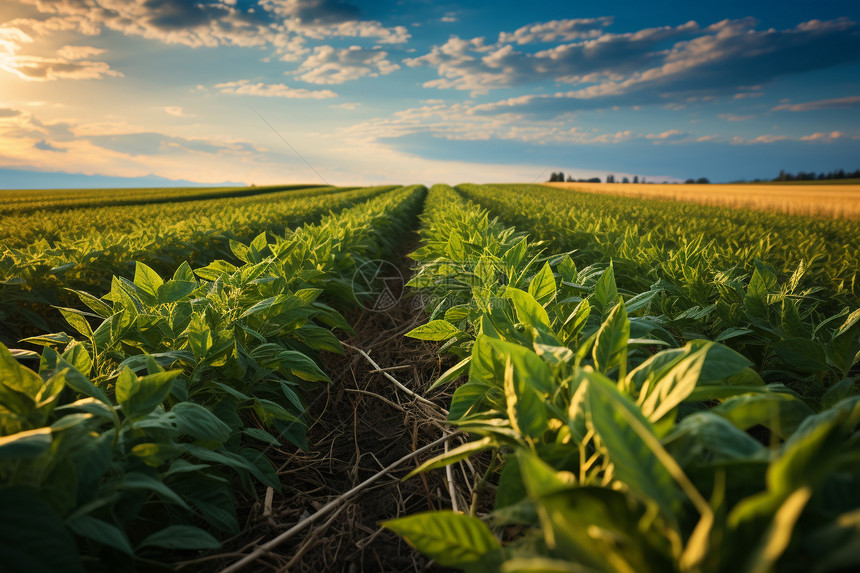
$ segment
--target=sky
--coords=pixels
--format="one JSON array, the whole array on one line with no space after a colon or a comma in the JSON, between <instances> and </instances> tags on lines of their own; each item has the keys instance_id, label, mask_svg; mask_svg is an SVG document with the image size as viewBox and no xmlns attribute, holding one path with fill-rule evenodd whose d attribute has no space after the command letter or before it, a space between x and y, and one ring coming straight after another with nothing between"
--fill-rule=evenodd
<instances>
[{"instance_id":1,"label":"sky","mask_svg":"<svg viewBox=\"0 0 860 573\"><path fill-rule=\"evenodd\" d=\"M636 175L653 182L705 177L714 182L773 177L782 169L794 172L860 168L860 2L827 0L805 2L725 0L721 2L555 1L237 0L1 0L0 5L0 188L116 185L117 181L269 184L303 182L343 185L544 181L558 169L575 178Z\"/></svg>"}]
</instances>

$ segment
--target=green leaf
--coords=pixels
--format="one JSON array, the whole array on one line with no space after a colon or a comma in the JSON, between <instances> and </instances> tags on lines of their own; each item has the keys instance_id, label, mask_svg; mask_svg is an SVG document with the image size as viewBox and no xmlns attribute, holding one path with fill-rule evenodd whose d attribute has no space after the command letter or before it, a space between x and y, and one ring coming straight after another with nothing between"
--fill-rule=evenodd
<instances>
[{"instance_id":1,"label":"green leaf","mask_svg":"<svg viewBox=\"0 0 860 573\"><path fill-rule=\"evenodd\" d=\"M21 393L34 399L42 389L44 383L40 377L34 372L18 363L9 351L4 345L0 344L0 399L3 395L2 387L4 386L9 389Z\"/></svg>"},{"instance_id":2,"label":"green leaf","mask_svg":"<svg viewBox=\"0 0 860 573\"><path fill-rule=\"evenodd\" d=\"M278 440L267 431L257 428L244 428L242 433L256 440L275 446L281 446L281 442Z\"/></svg>"},{"instance_id":3,"label":"green leaf","mask_svg":"<svg viewBox=\"0 0 860 573\"><path fill-rule=\"evenodd\" d=\"M183 300L196 290L199 286L197 282L185 281L171 280L158 287L157 294L158 302L162 304L174 303Z\"/></svg>"},{"instance_id":4,"label":"green leaf","mask_svg":"<svg viewBox=\"0 0 860 573\"><path fill-rule=\"evenodd\" d=\"M547 312L532 295L522 290L511 287L507 287L505 291L505 296L513 302L519 322L526 326L530 326L536 328L542 325L548 329L550 328L550 322Z\"/></svg>"},{"instance_id":5,"label":"green leaf","mask_svg":"<svg viewBox=\"0 0 860 573\"><path fill-rule=\"evenodd\" d=\"M591 310L591 304L586 300L581 300L566 319L562 327L565 338L565 342L569 341L580 332L585 325Z\"/></svg>"},{"instance_id":6,"label":"green leaf","mask_svg":"<svg viewBox=\"0 0 860 573\"><path fill-rule=\"evenodd\" d=\"M462 261L466 259L466 253L463 241L458 233L453 233L449 236L446 252L454 261Z\"/></svg>"},{"instance_id":7,"label":"green leaf","mask_svg":"<svg viewBox=\"0 0 860 573\"><path fill-rule=\"evenodd\" d=\"M254 304L242 313L239 318L246 318L255 314L262 313L279 304L286 301L288 297L282 294L262 300Z\"/></svg>"},{"instance_id":8,"label":"green leaf","mask_svg":"<svg viewBox=\"0 0 860 573\"><path fill-rule=\"evenodd\" d=\"M205 280L211 281L215 281L224 275L231 275L238 269L235 265L223 260L216 260L205 267L194 270L194 274Z\"/></svg>"},{"instance_id":9,"label":"green leaf","mask_svg":"<svg viewBox=\"0 0 860 573\"><path fill-rule=\"evenodd\" d=\"M483 336L475 343L482 346L487 345L497 354L499 358L493 357L493 362L503 368L507 358L511 361L517 378L525 385L540 393L551 394L557 389L549 366L533 351L520 345L489 337ZM496 372L504 372L500 367Z\"/></svg>"},{"instance_id":10,"label":"green leaf","mask_svg":"<svg viewBox=\"0 0 860 573\"><path fill-rule=\"evenodd\" d=\"M151 476L138 472L130 472L125 474L116 486L121 489L129 489L150 491L155 493L165 500L172 502L188 510L189 508L185 501L175 492L169 487L159 480Z\"/></svg>"},{"instance_id":11,"label":"green leaf","mask_svg":"<svg viewBox=\"0 0 860 573\"><path fill-rule=\"evenodd\" d=\"M46 334L42 335L23 339L21 342L27 342L32 344L51 347L56 346L66 346L74 340L71 336L63 332L59 333Z\"/></svg>"},{"instance_id":12,"label":"green leaf","mask_svg":"<svg viewBox=\"0 0 860 573\"><path fill-rule=\"evenodd\" d=\"M541 270L534 276L528 287L528 292L540 305L545 305L554 299L556 295L557 288L553 272L550 267L549 263L545 263Z\"/></svg>"},{"instance_id":13,"label":"green leaf","mask_svg":"<svg viewBox=\"0 0 860 573\"><path fill-rule=\"evenodd\" d=\"M475 441L469 442L431 459L423 463L401 479L404 480L423 472L438 468L447 466L469 457L474 454L497 446L495 439L488 437Z\"/></svg>"},{"instance_id":14,"label":"green leaf","mask_svg":"<svg viewBox=\"0 0 860 573\"><path fill-rule=\"evenodd\" d=\"M527 253L528 244L525 238L523 238L506 251L503 257L507 268L515 271L519 269Z\"/></svg>"},{"instance_id":15,"label":"green leaf","mask_svg":"<svg viewBox=\"0 0 860 573\"><path fill-rule=\"evenodd\" d=\"M595 570L585 566L564 560L545 557L514 557L504 562L501 568L501 573L594 573Z\"/></svg>"},{"instance_id":16,"label":"green leaf","mask_svg":"<svg viewBox=\"0 0 860 573\"><path fill-rule=\"evenodd\" d=\"M837 331L834 333L833 338L839 337L849 331L853 327L860 322L860 307L851 313Z\"/></svg>"},{"instance_id":17,"label":"green leaf","mask_svg":"<svg viewBox=\"0 0 860 573\"><path fill-rule=\"evenodd\" d=\"M322 381L331 382L330 378L327 376L311 358L297 351L289 350L284 350L277 355L277 358L280 362L282 368L286 368L296 376L304 380L311 381Z\"/></svg>"},{"instance_id":18,"label":"green leaf","mask_svg":"<svg viewBox=\"0 0 860 573\"><path fill-rule=\"evenodd\" d=\"M93 337L93 332L91 327L86 319L79 310L60 307L56 307L60 312L72 328L82 335L91 340Z\"/></svg>"},{"instance_id":19,"label":"green leaf","mask_svg":"<svg viewBox=\"0 0 860 573\"><path fill-rule=\"evenodd\" d=\"M53 508L43 501L32 488L22 486L0 487L0 506L3 515L0 521L0 552L3 570L12 573L52 573L60 571L71 573L84 573L84 569L78 556L78 548L73 537Z\"/></svg>"},{"instance_id":20,"label":"green leaf","mask_svg":"<svg viewBox=\"0 0 860 573\"><path fill-rule=\"evenodd\" d=\"M572 484L561 479L555 470L536 455L523 449L517 452L517 460L523 483L530 497L535 499L570 488Z\"/></svg>"},{"instance_id":21,"label":"green leaf","mask_svg":"<svg viewBox=\"0 0 860 573\"><path fill-rule=\"evenodd\" d=\"M720 333L713 341L722 342L733 338L746 335L754 332L753 330L746 328L733 327L725 330Z\"/></svg>"},{"instance_id":22,"label":"green leaf","mask_svg":"<svg viewBox=\"0 0 860 573\"><path fill-rule=\"evenodd\" d=\"M454 337L462 332L448 321L436 319L438 320L433 320L410 331L405 336L421 340L438 341L443 341Z\"/></svg>"},{"instance_id":23,"label":"green leaf","mask_svg":"<svg viewBox=\"0 0 860 573\"><path fill-rule=\"evenodd\" d=\"M343 348L340 342L334 334L329 329L311 324L306 324L294 333L301 340L310 348L316 350L322 350L339 354L343 354Z\"/></svg>"},{"instance_id":24,"label":"green leaf","mask_svg":"<svg viewBox=\"0 0 860 573\"><path fill-rule=\"evenodd\" d=\"M699 381L710 346L705 346L688 354L673 364L672 368L661 377L653 381L649 387L643 388L639 398L642 414L656 423L673 410L691 394Z\"/></svg>"},{"instance_id":25,"label":"green leaf","mask_svg":"<svg viewBox=\"0 0 860 573\"><path fill-rule=\"evenodd\" d=\"M156 547L170 549L185 550L194 549L198 550L209 549L216 549L220 547L220 543L209 533L197 527L186 525L172 525L154 533L145 538L138 546L138 550L145 547Z\"/></svg>"},{"instance_id":26,"label":"green leaf","mask_svg":"<svg viewBox=\"0 0 860 573\"><path fill-rule=\"evenodd\" d=\"M150 295L153 299L157 299L159 287L163 284L162 278L152 269L143 263L137 261L133 283L144 292Z\"/></svg>"},{"instance_id":27,"label":"green leaf","mask_svg":"<svg viewBox=\"0 0 860 573\"><path fill-rule=\"evenodd\" d=\"M602 487L575 487L547 494L539 499L542 528L548 545L570 561L583 565L588 573L595 571L660 572L676 570L677 564L666 557L673 551L658 522L654 523L653 514L647 513L644 505L636 503L623 493ZM647 522L651 527L642 527Z\"/></svg>"},{"instance_id":28,"label":"green leaf","mask_svg":"<svg viewBox=\"0 0 860 573\"><path fill-rule=\"evenodd\" d=\"M74 344L62 353L62 359L79 372L85 376L89 374L92 368L92 359L89 353L86 349L83 344Z\"/></svg>"},{"instance_id":29,"label":"green leaf","mask_svg":"<svg viewBox=\"0 0 860 573\"><path fill-rule=\"evenodd\" d=\"M588 381L587 401L591 416L591 421L609 459L614 465L615 477L633 490L657 503L667 518L673 516L680 501L680 493L671 475L651 449L649 443L657 440L652 424L645 418L639 408L620 392L612 382L598 373L586 373ZM651 440L646 441L640 433L649 433Z\"/></svg>"},{"instance_id":30,"label":"green leaf","mask_svg":"<svg viewBox=\"0 0 860 573\"><path fill-rule=\"evenodd\" d=\"M477 518L446 511L428 512L383 522L382 526L394 532L404 538L408 544L435 560L438 564L447 567L465 567L476 563L489 554L501 548L500 544L485 524Z\"/></svg>"},{"instance_id":31,"label":"green leaf","mask_svg":"<svg viewBox=\"0 0 860 573\"><path fill-rule=\"evenodd\" d=\"M133 555L133 549L125 533L114 525L88 515L83 515L67 519L66 524L75 534L94 540L99 543L115 548L129 555Z\"/></svg>"},{"instance_id":32,"label":"green leaf","mask_svg":"<svg viewBox=\"0 0 860 573\"><path fill-rule=\"evenodd\" d=\"M467 382L457 388L452 396L450 410L448 418L449 422L455 423L473 411L476 407L482 403L484 399L494 387L487 384L481 383Z\"/></svg>"},{"instance_id":33,"label":"green leaf","mask_svg":"<svg viewBox=\"0 0 860 573\"><path fill-rule=\"evenodd\" d=\"M255 399L253 409L265 424L270 424L275 420L279 420L291 422L302 422L302 420L295 415L289 412L281 405L266 399Z\"/></svg>"},{"instance_id":34,"label":"green leaf","mask_svg":"<svg viewBox=\"0 0 860 573\"><path fill-rule=\"evenodd\" d=\"M187 261L183 261L174 273L172 279L176 281L196 282L195 276L190 266Z\"/></svg>"},{"instance_id":35,"label":"green leaf","mask_svg":"<svg viewBox=\"0 0 860 573\"><path fill-rule=\"evenodd\" d=\"M168 414L175 419L178 428L182 433L192 437L196 440L221 443L229 438L231 431L230 427L222 421L213 413L201 405L191 402L181 402L172 407Z\"/></svg>"},{"instance_id":36,"label":"green leaf","mask_svg":"<svg viewBox=\"0 0 860 573\"><path fill-rule=\"evenodd\" d=\"M508 357L505 368L504 388L507 410L507 416L514 431L521 436L539 437L546 431L549 418L547 409L540 396L536 393L535 389L523 383L521 376L515 376L513 364Z\"/></svg>"},{"instance_id":37,"label":"green leaf","mask_svg":"<svg viewBox=\"0 0 860 573\"><path fill-rule=\"evenodd\" d=\"M468 356L442 374L428 389L428 391L440 386L450 383L461 377L467 372L472 358Z\"/></svg>"},{"instance_id":38,"label":"green leaf","mask_svg":"<svg viewBox=\"0 0 860 573\"><path fill-rule=\"evenodd\" d=\"M793 434L806 418L814 414L811 408L803 401L790 394L770 392L732 396L710 411L728 420L736 427L742 430L746 430L754 426L759 425L766 427L784 439Z\"/></svg>"},{"instance_id":39,"label":"green leaf","mask_svg":"<svg viewBox=\"0 0 860 573\"><path fill-rule=\"evenodd\" d=\"M195 358L199 361L204 359L213 345L213 340L212 333L206 322L205 317L201 314L194 314L191 319L184 333L187 339L190 348Z\"/></svg>"},{"instance_id":40,"label":"green leaf","mask_svg":"<svg viewBox=\"0 0 860 573\"><path fill-rule=\"evenodd\" d=\"M46 427L27 431L20 432L6 436L0 437L0 460L16 460L28 459L37 457L48 450L51 446L52 442L52 433L51 428Z\"/></svg>"},{"instance_id":41,"label":"green leaf","mask_svg":"<svg viewBox=\"0 0 860 573\"><path fill-rule=\"evenodd\" d=\"M130 418L134 418L146 415L164 402L168 395L174 379L181 374L180 370L156 373L139 378L126 366L121 372L117 380L115 388L117 400L122 407L124 414Z\"/></svg>"},{"instance_id":42,"label":"green leaf","mask_svg":"<svg viewBox=\"0 0 860 573\"><path fill-rule=\"evenodd\" d=\"M563 280L567 282L575 282L577 275L577 271L575 263L569 255L565 255L561 262L559 263L558 268L560 274Z\"/></svg>"},{"instance_id":43,"label":"green leaf","mask_svg":"<svg viewBox=\"0 0 860 573\"><path fill-rule=\"evenodd\" d=\"M854 395L854 380L849 378L845 378L828 389L822 397L821 404L822 409L827 409L832 407L842 400Z\"/></svg>"},{"instance_id":44,"label":"green leaf","mask_svg":"<svg viewBox=\"0 0 860 573\"><path fill-rule=\"evenodd\" d=\"M611 262L609 267L604 271L596 283L593 298L603 317L607 316L610 310L614 308L622 300L617 289L614 273L614 267Z\"/></svg>"},{"instance_id":45,"label":"green leaf","mask_svg":"<svg viewBox=\"0 0 860 573\"><path fill-rule=\"evenodd\" d=\"M85 305L102 318L107 318L113 314L111 307L102 300L86 292L72 289L65 289L76 294L83 304Z\"/></svg>"},{"instance_id":46,"label":"green leaf","mask_svg":"<svg viewBox=\"0 0 860 573\"><path fill-rule=\"evenodd\" d=\"M599 329L592 352L596 369L606 374L615 367L619 368L619 378L623 378L626 370L628 340L630 336L630 323L623 302L619 302L612 310Z\"/></svg>"},{"instance_id":47,"label":"green leaf","mask_svg":"<svg viewBox=\"0 0 860 573\"><path fill-rule=\"evenodd\" d=\"M766 448L748 434L734 426L727 420L709 411L705 411L685 416L661 442L682 467L693 463L704 464L713 464L725 461L737 461L756 460L767 463L769 454Z\"/></svg>"}]
</instances>

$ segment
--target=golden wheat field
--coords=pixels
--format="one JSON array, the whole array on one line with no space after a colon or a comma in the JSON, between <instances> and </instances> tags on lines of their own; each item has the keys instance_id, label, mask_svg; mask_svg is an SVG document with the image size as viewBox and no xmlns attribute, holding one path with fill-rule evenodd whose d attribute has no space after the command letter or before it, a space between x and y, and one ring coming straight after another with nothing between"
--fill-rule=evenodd
<instances>
[{"instance_id":1,"label":"golden wheat field","mask_svg":"<svg viewBox=\"0 0 860 573\"><path fill-rule=\"evenodd\" d=\"M804 185L742 184L656 184L572 183L545 183L549 186L593 193L613 194L646 199L651 198L696 202L708 205L778 211L795 215L843 218L860 218L860 185L824 185L820 184Z\"/></svg>"}]
</instances>

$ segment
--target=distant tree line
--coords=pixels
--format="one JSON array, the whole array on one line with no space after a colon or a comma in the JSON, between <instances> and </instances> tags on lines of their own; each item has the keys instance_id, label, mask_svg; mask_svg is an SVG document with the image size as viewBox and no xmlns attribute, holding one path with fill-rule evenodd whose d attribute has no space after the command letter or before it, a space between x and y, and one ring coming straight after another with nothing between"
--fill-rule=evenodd
<instances>
[{"instance_id":1,"label":"distant tree line","mask_svg":"<svg viewBox=\"0 0 860 573\"><path fill-rule=\"evenodd\" d=\"M572 176L568 176L566 180L564 173L561 171L557 173L553 172L549 178L549 182L576 182L601 183L602 181L599 177L595 177L587 179L582 178L578 179L574 179ZM639 176L634 176L632 182L633 184L646 183L645 177L639 178ZM606 176L606 183L615 183L616 181L615 177L612 173ZM630 184L631 182L628 177L624 177L618 182Z\"/></svg>"},{"instance_id":2,"label":"distant tree line","mask_svg":"<svg viewBox=\"0 0 860 573\"><path fill-rule=\"evenodd\" d=\"M806 172L800 171L793 175L782 170L776 178L771 181L799 181L851 179L860 178L860 169L851 172L847 172L843 169L836 171L831 171L827 173L822 172L816 175L816 172Z\"/></svg>"},{"instance_id":3,"label":"distant tree line","mask_svg":"<svg viewBox=\"0 0 860 573\"><path fill-rule=\"evenodd\" d=\"M852 172L841 169L824 173L806 172L800 171L795 174L788 173L782 169L778 176L772 179L755 179L751 182L775 181L805 181L851 179L860 179L860 168ZM571 176L565 177L563 171L551 174L548 182L577 182L602 183L601 179L597 177L586 179L575 179ZM617 181L614 174L608 174L605 179L606 183L631 183L630 179L626 176ZM710 184L709 178L701 177L697 179L689 178L684 181L685 184ZM633 176L632 184L646 183L645 177Z\"/></svg>"},{"instance_id":4,"label":"distant tree line","mask_svg":"<svg viewBox=\"0 0 860 573\"><path fill-rule=\"evenodd\" d=\"M575 179L571 176L568 176L566 180L564 173L561 171L557 173L552 173L550 177L549 182L579 182L600 183L601 181L599 177L592 178L588 179Z\"/></svg>"}]
</instances>

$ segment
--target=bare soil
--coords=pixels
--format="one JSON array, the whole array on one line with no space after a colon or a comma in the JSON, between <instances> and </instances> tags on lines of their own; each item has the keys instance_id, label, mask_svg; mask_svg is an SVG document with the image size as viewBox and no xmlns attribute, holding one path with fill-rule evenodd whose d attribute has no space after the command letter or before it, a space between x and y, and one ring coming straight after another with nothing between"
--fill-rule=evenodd
<instances>
[{"instance_id":1,"label":"bare soil","mask_svg":"<svg viewBox=\"0 0 860 573\"><path fill-rule=\"evenodd\" d=\"M267 510L264 491L259 501L249 500L245 531L223 545L219 554L184 563L182 571L221 570L315 512L319 508L413 451L442 437L448 429L442 409L450 403L450 391L425 392L437 377L454 362L439 358L437 345L402 336L424 320L422 304L407 294L386 313L357 309L346 317L358 334L343 341L368 353L381 367L414 392L439 405L439 409L413 400L387 379L357 351L347 348L344 355L326 355L323 366L334 382L311 402L308 419L313 421L308 433L308 451L278 451L273 457L284 485L281 494L275 493ZM452 505L444 469L431 471L401 482L401 478L418 465L443 451L441 447L406 463L350 499L321 520L246 567L245 571L336 572L340 573L446 571L410 547L401 538L378 526L383 521L428 510L451 509ZM461 463L456 466L457 493L461 509L476 475L483 471L486 461L474 460L471 467ZM412 237L397 264L407 278L411 261L405 256L417 246L417 235ZM454 448L466 438L452 438Z\"/></svg>"}]
</instances>

